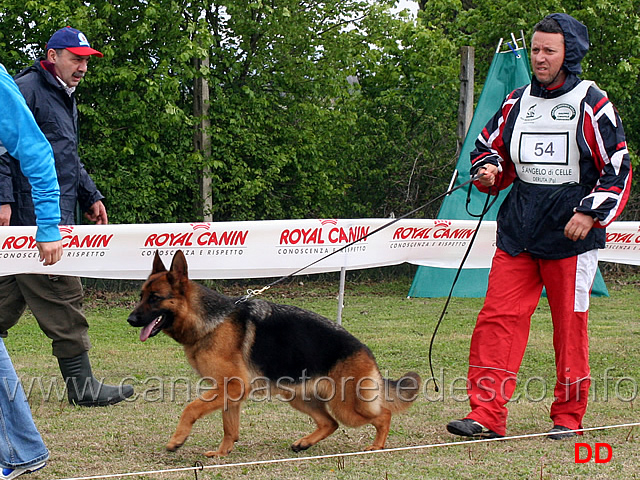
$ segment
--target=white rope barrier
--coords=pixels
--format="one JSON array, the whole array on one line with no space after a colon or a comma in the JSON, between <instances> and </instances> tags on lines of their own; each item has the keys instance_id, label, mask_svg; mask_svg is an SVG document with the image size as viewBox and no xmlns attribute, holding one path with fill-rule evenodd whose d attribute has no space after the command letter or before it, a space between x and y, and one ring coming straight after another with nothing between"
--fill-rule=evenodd
<instances>
[{"instance_id":1,"label":"white rope barrier","mask_svg":"<svg viewBox=\"0 0 640 480\"><path fill-rule=\"evenodd\" d=\"M548 436L558 432L545 432L543 433L528 434L487 439L479 439L413 446L401 447L370 451L351 452L335 454L267 460L211 465L201 465L190 467L184 467L171 469L131 472L116 474L110 474L80 477L63 478L55 480L91 480L117 478L191 471L210 469L217 469L289 463L297 463L306 461L327 459L398 452L467 445L476 445L491 442L499 442ZM566 431L569 432L582 433L591 431L633 427L640 426L640 422L587 428Z\"/></svg>"}]
</instances>

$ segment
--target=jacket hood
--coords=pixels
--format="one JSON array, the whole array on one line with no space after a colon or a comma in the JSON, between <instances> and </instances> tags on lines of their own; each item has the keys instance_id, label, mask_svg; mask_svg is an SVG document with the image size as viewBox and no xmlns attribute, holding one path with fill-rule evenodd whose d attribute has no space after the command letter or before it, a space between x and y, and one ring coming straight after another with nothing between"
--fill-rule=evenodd
<instances>
[{"instance_id":1,"label":"jacket hood","mask_svg":"<svg viewBox=\"0 0 640 480\"><path fill-rule=\"evenodd\" d=\"M568 14L562 13L554 13L547 16L557 21L563 31L565 43L565 58L563 66L567 71L576 75L582 73L581 62L589 48L589 40L587 28L586 26Z\"/></svg>"}]
</instances>

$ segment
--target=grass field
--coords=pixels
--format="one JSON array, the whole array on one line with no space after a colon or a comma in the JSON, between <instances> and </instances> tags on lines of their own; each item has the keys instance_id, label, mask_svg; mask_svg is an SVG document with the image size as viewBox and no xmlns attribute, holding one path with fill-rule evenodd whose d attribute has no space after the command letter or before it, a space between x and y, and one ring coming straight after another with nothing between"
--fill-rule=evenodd
<instances>
[{"instance_id":1,"label":"grass field","mask_svg":"<svg viewBox=\"0 0 640 480\"><path fill-rule=\"evenodd\" d=\"M469 412L464 389L470 335L483 299L453 299L434 345L434 371L441 391L435 392L432 381L427 381L417 401L407 413L393 417L387 448L428 447L355 456L331 456L363 450L373 438L373 426L357 429L341 428L323 442L298 455L289 450L290 443L313 430L308 418L278 400L246 402L241 417L241 438L233 452L224 459L206 459L201 453L218 447L221 437L221 420L218 412L196 423L192 435L178 452L167 452L164 447L185 404L196 395L196 380L178 345L162 334L142 344L138 339L139 331L128 326L126 319L138 295L88 292L85 308L91 327L91 356L95 375L110 383L126 382L135 385L135 400L110 407L90 409L68 405L56 361L51 355L50 343L28 313L11 331L6 343L29 398L35 421L52 453L48 467L29 476L29 480L60 479L189 468L200 463L207 466L327 455L331 458L248 466L242 465L196 471L198 479L573 479L640 479L640 426L591 431L574 441L553 441L543 437L510 439L497 442L463 442L447 433L444 424ZM591 312L591 343L592 393L585 428L640 422L638 403L640 332L640 297L637 284L608 282L611 298L593 298ZM410 369L419 372L426 381L430 378L427 354L431 335L445 299L406 299L410 279L399 281L354 284L347 281L343 325L373 349L383 374L396 378ZM555 380L549 309L544 298L534 315L529 345L519 377L518 400L511 403L508 435L517 436L545 432L551 427L549 412ZM337 286L312 282L300 286L297 281L270 289L264 299L298 305L335 319ZM575 443L609 443L613 454L610 462L575 464ZM194 471L186 470L129 477L153 479L193 479ZM241 295L244 287L225 285L225 294Z\"/></svg>"}]
</instances>

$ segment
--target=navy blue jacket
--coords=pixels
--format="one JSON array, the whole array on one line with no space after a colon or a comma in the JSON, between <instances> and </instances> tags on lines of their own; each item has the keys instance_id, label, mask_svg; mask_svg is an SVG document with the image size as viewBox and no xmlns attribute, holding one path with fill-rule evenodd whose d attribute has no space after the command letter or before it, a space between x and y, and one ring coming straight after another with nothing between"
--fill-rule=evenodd
<instances>
[{"instance_id":1,"label":"navy blue jacket","mask_svg":"<svg viewBox=\"0 0 640 480\"><path fill-rule=\"evenodd\" d=\"M75 212L78 201L83 212L87 211L95 202L104 198L87 172L79 157L78 148L77 110L74 94L70 96L53 75L43 67L43 59L39 59L32 65L15 76L15 80L37 122L53 149L60 190L61 225L70 225L75 223ZM0 203L10 203L12 208L11 225L35 225L36 221L29 182L22 173L18 161L5 152L0 161Z\"/></svg>"}]
</instances>

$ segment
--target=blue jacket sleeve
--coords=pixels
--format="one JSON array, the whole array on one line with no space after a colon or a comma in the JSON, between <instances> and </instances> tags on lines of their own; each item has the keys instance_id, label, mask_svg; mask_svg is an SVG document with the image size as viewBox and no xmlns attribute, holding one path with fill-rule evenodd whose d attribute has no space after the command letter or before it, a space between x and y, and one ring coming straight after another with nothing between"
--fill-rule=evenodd
<instances>
[{"instance_id":1,"label":"blue jacket sleeve","mask_svg":"<svg viewBox=\"0 0 640 480\"><path fill-rule=\"evenodd\" d=\"M9 154L18 159L24 175L28 178L32 188L32 194L38 226L36 240L42 242L56 241L61 239L58 227L60 220L59 198L60 192L56 172L52 148L39 128L20 91L10 75L6 71L0 64L0 103L2 110L0 117L0 141Z\"/></svg>"}]
</instances>

